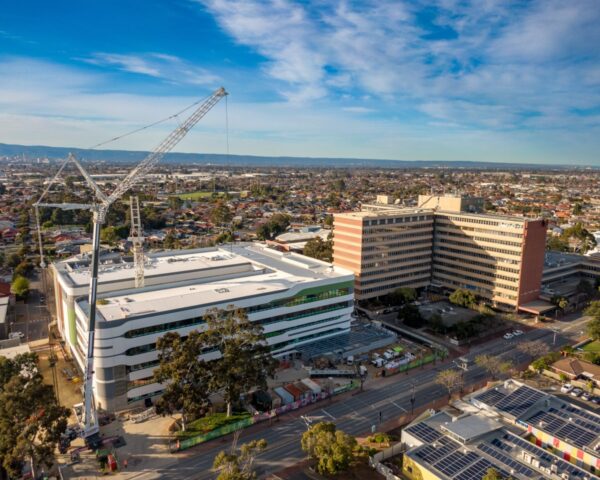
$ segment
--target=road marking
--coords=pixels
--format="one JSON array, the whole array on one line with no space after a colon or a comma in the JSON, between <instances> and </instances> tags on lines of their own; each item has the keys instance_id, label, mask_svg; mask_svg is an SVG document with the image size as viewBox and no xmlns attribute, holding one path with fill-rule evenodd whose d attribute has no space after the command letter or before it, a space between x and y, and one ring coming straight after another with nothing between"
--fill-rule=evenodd
<instances>
[{"instance_id":1,"label":"road marking","mask_svg":"<svg viewBox=\"0 0 600 480\"><path fill-rule=\"evenodd\" d=\"M336 418L332 415L323 409L320 410L333 420L336 420Z\"/></svg>"},{"instance_id":2,"label":"road marking","mask_svg":"<svg viewBox=\"0 0 600 480\"><path fill-rule=\"evenodd\" d=\"M391 403L398 408L404 412L407 412L407 410L402 407L395 402L393 400Z\"/></svg>"}]
</instances>

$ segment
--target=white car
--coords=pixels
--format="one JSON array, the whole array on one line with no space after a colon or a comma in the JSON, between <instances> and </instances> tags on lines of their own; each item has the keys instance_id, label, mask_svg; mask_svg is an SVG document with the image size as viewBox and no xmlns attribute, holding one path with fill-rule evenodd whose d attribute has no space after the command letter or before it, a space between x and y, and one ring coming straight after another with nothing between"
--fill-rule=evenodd
<instances>
[{"instance_id":1,"label":"white car","mask_svg":"<svg viewBox=\"0 0 600 480\"><path fill-rule=\"evenodd\" d=\"M523 334L524 332L521 330L517 330L519 329L515 330L512 333L513 336L519 336Z\"/></svg>"},{"instance_id":2,"label":"white car","mask_svg":"<svg viewBox=\"0 0 600 480\"><path fill-rule=\"evenodd\" d=\"M14 339L18 338L21 339L25 337L25 335L23 332L17 331L9 334L9 339Z\"/></svg>"},{"instance_id":3,"label":"white car","mask_svg":"<svg viewBox=\"0 0 600 480\"><path fill-rule=\"evenodd\" d=\"M503 338L507 340L508 340L512 339L514 335L511 333L508 333L504 334Z\"/></svg>"},{"instance_id":4,"label":"white car","mask_svg":"<svg viewBox=\"0 0 600 480\"><path fill-rule=\"evenodd\" d=\"M563 393L568 393L572 391L574 387L571 384L567 383L562 386L560 390Z\"/></svg>"}]
</instances>

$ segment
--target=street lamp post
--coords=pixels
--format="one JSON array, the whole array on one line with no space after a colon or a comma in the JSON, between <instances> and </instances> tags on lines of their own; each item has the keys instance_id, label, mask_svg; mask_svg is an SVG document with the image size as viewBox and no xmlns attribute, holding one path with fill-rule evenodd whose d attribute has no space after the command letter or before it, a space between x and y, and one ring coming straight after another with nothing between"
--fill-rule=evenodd
<instances>
[{"instance_id":1,"label":"street lamp post","mask_svg":"<svg viewBox=\"0 0 600 480\"><path fill-rule=\"evenodd\" d=\"M412 383L411 396L410 400L411 406L411 417L412 417L414 413L415 397L415 385L416 384Z\"/></svg>"}]
</instances>

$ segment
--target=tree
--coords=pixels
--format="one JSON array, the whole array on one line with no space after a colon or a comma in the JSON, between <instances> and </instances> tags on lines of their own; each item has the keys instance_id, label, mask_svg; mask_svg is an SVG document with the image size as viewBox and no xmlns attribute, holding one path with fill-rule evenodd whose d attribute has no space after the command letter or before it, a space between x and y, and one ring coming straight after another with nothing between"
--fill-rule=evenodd
<instances>
[{"instance_id":1,"label":"tree","mask_svg":"<svg viewBox=\"0 0 600 480\"><path fill-rule=\"evenodd\" d=\"M417 293L415 289L406 287L401 287L394 290L388 294L388 298L391 305L404 305L413 301L417 299Z\"/></svg>"},{"instance_id":2,"label":"tree","mask_svg":"<svg viewBox=\"0 0 600 480\"><path fill-rule=\"evenodd\" d=\"M233 403L238 401L241 395L255 387L265 390L267 386L267 377L274 374L277 364L276 360L272 358L261 324L249 321L245 310L231 307L226 309L211 309L205 313L206 329L200 334L203 345L208 349L219 349L221 357L210 362L209 367L211 371L211 386L214 391L222 389L227 408L227 416L231 416Z\"/></svg>"},{"instance_id":3,"label":"tree","mask_svg":"<svg viewBox=\"0 0 600 480\"><path fill-rule=\"evenodd\" d=\"M589 305L584 311L585 315L591 316L593 318L586 324L586 331L589 336L594 340L600 339L600 301L592 301Z\"/></svg>"},{"instance_id":4,"label":"tree","mask_svg":"<svg viewBox=\"0 0 600 480\"><path fill-rule=\"evenodd\" d=\"M116 232L114 227L110 226L101 229L100 238L103 243L111 244L111 245L116 243L117 242L119 238Z\"/></svg>"},{"instance_id":5,"label":"tree","mask_svg":"<svg viewBox=\"0 0 600 480\"><path fill-rule=\"evenodd\" d=\"M157 344L159 366L154 371L154 380L166 386L163 394L156 403L157 413L164 415L182 411L182 429L185 430L188 420L195 418L203 414L209 405L211 371L206 361L199 359L205 348L200 332L192 331L184 341L177 332L170 332L158 339Z\"/></svg>"},{"instance_id":6,"label":"tree","mask_svg":"<svg viewBox=\"0 0 600 480\"><path fill-rule=\"evenodd\" d=\"M24 260L16 266L14 270L14 275L15 277L20 276L26 276L30 275L33 269L33 267L32 263L28 260Z\"/></svg>"},{"instance_id":7,"label":"tree","mask_svg":"<svg viewBox=\"0 0 600 480\"><path fill-rule=\"evenodd\" d=\"M180 244L178 239L177 239L172 231L169 231L166 235L163 240L163 247L167 249L173 249L178 248Z\"/></svg>"},{"instance_id":8,"label":"tree","mask_svg":"<svg viewBox=\"0 0 600 480\"><path fill-rule=\"evenodd\" d=\"M453 392L460 387L462 390L462 374L457 370L451 369L447 369L442 371L438 373L435 379L436 383L444 387L448 392L449 398L451 397Z\"/></svg>"},{"instance_id":9,"label":"tree","mask_svg":"<svg viewBox=\"0 0 600 480\"><path fill-rule=\"evenodd\" d=\"M496 468L490 467L487 471L485 475L483 476L481 480L511 480L512 477L504 477Z\"/></svg>"},{"instance_id":10,"label":"tree","mask_svg":"<svg viewBox=\"0 0 600 480\"><path fill-rule=\"evenodd\" d=\"M257 237L261 240L271 240L280 234L286 231L289 225L290 221L289 216L284 214L275 214L264 224L260 225L257 229L256 233Z\"/></svg>"},{"instance_id":11,"label":"tree","mask_svg":"<svg viewBox=\"0 0 600 480\"><path fill-rule=\"evenodd\" d=\"M232 220L233 216L232 212L226 204L222 202L218 202L213 209L210 214L211 222L216 225L221 225L229 223Z\"/></svg>"},{"instance_id":12,"label":"tree","mask_svg":"<svg viewBox=\"0 0 600 480\"><path fill-rule=\"evenodd\" d=\"M6 261L6 265L9 267L14 269L16 267L22 262L22 258L17 254L16 253L12 253L7 257Z\"/></svg>"},{"instance_id":13,"label":"tree","mask_svg":"<svg viewBox=\"0 0 600 480\"><path fill-rule=\"evenodd\" d=\"M4 184L0 183L0 195L4 195L6 192L6 186Z\"/></svg>"},{"instance_id":14,"label":"tree","mask_svg":"<svg viewBox=\"0 0 600 480\"><path fill-rule=\"evenodd\" d=\"M13 478L20 478L24 463L29 460L34 476L38 466L52 466L54 459L54 452L62 434L66 428L70 411L58 404L52 386L43 383L43 378L37 369L37 355L33 353L18 355L13 359L0 357L0 460L2 468Z\"/></svg>"},{"instance_id":15,"label":"tree","mask_svg":"<svg viewBox=\"0 0 600 480\"><path fill-rule=\"evenodd\" d=\"M333 243L331 239L325 241L320 237L316 237L306 242L303 252L304 255L324 261L329 262L333 262Z\"/></svg>"},{"instance_id":16,"label":"tree","mask_svg":"<svg viewBox=\"0 0 600 480\"><path fill-rule=\"evenodd\" d=\"M454 304L460 306L470 308L475 304L477 300L475 294L469 290L461 289L456 289L449 297L449 301Z\"/></svg>"},{"instance_id":17,"label":"tree","mask_svg":"<svg viewBox=\"0 0 600 480\"><path fill-rule=\"evenodd\" d=\"M551 302L558 307L561 311L565 310L569 303L569 302L566 298L558 296L559 295L555 295L551 298Z\"/></svg>"},{"instance_id":18,"label":"tree","mask_svg":"<svg viewBox=\"0 0 600 480\"><path fill-rule=\"evenodd\" d=\"M306 452L312 460L317 460L316 468L319 474L329 474L333 475L347 470L351 464L354 458L357 445L356 439L340 430L337 430L335 424L331 422L319 422L303 433L301 441L302 450Z\"/></svg>"},{"instance_id":19,"label":"tree","mask_svg":"<svg viewBox=\"0 0 600 480\"><path fill-rule=\"evenodd\" d=\"M423 326L424 320L420 313L418 307L411 303L407 303L401 307L398 313L398 320L402 320L405 325L415 328L419 328Z\"/></svg>"},{"instance_id":20,"label":"tree","mask_svg":"<svg viewBox=\"0 0 600 480\"><path fill-rule=\"evenodd\" d=\"M583 211L582 204L578 202L574 205L573 210L573 215L581 215Z\"/></svg>"},{"instance_id":21,"label":"tree","mask_svg":"<svg viewBox=\"0 0 600 480\"><path fill-rule=\"evenodd\" d=\"M168 199L168 203L170 208L174 210L180 210L183 205L183 201L180 197L176 196L170 196Z\"/></svg>"},{"instance_id":22,"label":"tree","mask_svg":"<svg viewBox=\"0 0 600 480\"><path fill-rule=\"evenodd\" d=\"M479 366L487 370L492 377L492 379L497 379L499 375L509 372L513 367L512 363L509 361L502 361L500 357L493 356L489 355L478 355L475 359L475 363Z\"/></svg>"},{"instance_id":23,"label":"tree","mask_svg":"<svg viewBox=\"0 0 600 480\"><path fill-rule=\"evenodd\" d=\"M21 276L17 276L13 281L10 288L11 293L18 297L23 298L27 296L29 292L30 288L30 283L25 277Z\"/></svg>"},{"instance_id":24,"label":"tree","mask_svg":"<svg viewBox=\"0 0 600 480\"><path fill-rule=\"evenodd\" d=\"M586 326L586 331L589 337L593 339L594 340L599 340L600 338L600 317L597 317L590 320Z\"/></svg>"},{"instance_id":25,"label":"tree","mask_svg":"<svg viewBox=\"0 0 600 480\"><path fill-rule=\"evenodd\" d=\"M257 455L264 451L267 447L267 441L263 439L258 440L254 440L240 447L239 453L233 451L229 453L222 451L215 457L213 464L213 470L219 473L217 480L252 480L258 478L257 473L254 468L254 462Z\"/></svg>"}]
</instances>

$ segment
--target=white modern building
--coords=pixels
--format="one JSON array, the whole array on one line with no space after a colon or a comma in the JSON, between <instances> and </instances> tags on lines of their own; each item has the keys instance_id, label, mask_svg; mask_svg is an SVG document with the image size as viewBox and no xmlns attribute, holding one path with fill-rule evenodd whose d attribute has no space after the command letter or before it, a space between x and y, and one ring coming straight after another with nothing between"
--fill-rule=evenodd
<instances>
[{"instance_id":1,"label":"white modern building","mask_svg":"<svg viewBox=\"0 0 600 480\"><path fill-rule=\"evenodd\" d=\"M161 393L162 386L152 381L153 370L157 364L156 340L167 332L174 331L185 337L190 331L203 328L203 316L208 309L232 306L246 309L250 320L261 324L275 357L295 356L297 347L318 340L349 332L353 306L353 274L348 270L298 254L278 252L258 244L242 244L234 247L171 251L148 255L145 271L145 288L134 288L134 265L119 258L109 257L100 267L95 345L95 396L99 407L111 411L127 409ZM58 324L69 350L83 371L87 346L89 259L76 257L53 264Z\"/></svg>"}]
</instances>

